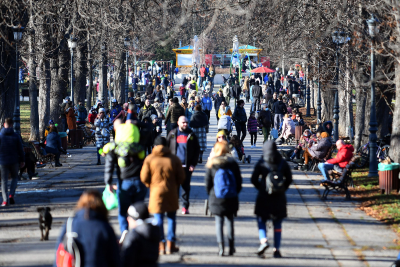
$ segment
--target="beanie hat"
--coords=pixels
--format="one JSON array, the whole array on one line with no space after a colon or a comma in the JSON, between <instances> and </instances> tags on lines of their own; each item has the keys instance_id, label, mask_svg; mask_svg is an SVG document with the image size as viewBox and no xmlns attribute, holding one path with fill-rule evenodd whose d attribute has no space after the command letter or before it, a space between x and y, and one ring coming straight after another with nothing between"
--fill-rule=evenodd
<instances>
[{"instance_id":1,"label":"beanie hat","mask_svg":"<svg viewBox=\"0 0 400 267\"><path fill-rule=\"evenodd\" d=\"M225 131L224 130L220 130L217 134L216 138L217 137L218 138L220 136L226 136Z\"/></svg>"},{"instance_id":2,"label":"beanie hat","mask_svg":"<svg viewBox=\"0 0 400 267\"><path fill-rule=\"evenodd\" d=\"M143 202L136 202L129 207L127 212L129 216L136 220L140 220L138 219L144 220L148 218L149 218L149 212L147 207L145 203Z\"/></svg>"},{"instance_id":3,"label":"beanie hat","mask_svg":"<svg viewBox=\"0 0 400 267\"><path fill-rule=\"evenodd\" d=\"M322 138L326 138L330 136L329 135L327 132L322 132L321 135Z\"/></svg>"}]
</instances>

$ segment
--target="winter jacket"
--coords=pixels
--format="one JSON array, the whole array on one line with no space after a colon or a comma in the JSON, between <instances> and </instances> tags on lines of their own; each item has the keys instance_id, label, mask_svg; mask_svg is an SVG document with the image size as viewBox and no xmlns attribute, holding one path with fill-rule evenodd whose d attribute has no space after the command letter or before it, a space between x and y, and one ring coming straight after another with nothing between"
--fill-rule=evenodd
<instances>
[{"instance_id":1,"label":"winter jacket","mask_svg":"<svg viewBox=\"0 0 400 267\"><path fill-rule=\"evenodd\" d=\"M160 230L158 226L153 224L154 218L149 218L145 220L138 220L137 224L138 224L135 228L129 231L122 245L121 250L121 266L126 267L158 267L159 248Z\"/></svg>"},{"instance_id":2,"label":"winter jacket","mask_svg":"<svg viewBox=\"0 0 400 267\"><path fill-rule=\"evenodd\" d=\"M151 105L147 106L143 106L140 110L138 115L138 119L142 121L146 118L148 118L150 120L151 115L157 115L157 112L155 108Z\"/></svg>"},{"instance_id":3,"label":"winter jacket","mask_svg":"<svg viewBox=\"0 0 400 267\"><path fill-rule=\"evenodd\" d=\"M211 111L212 109L212 99L209 97L204 97L203 96L202 101L203 110L207 110Z\"/></svg>"},{"instance_id":4,"label":"winter jacket","mask_svg":"<svg viewBox=\"0 0 400 267\"><path fill-rule=\"evenodd\" d=\"M185 87L183 86L182 85L179 89L181 97L185 97L186 91Z\"/></svg>"},{"instance_id":5,"label":"winter jacket","mask_svg":"<svg viewBox=\"0 0 400 267\"><path fill-rule=\"evenodd\" d=\"M191 86L194 88L192 89L198 91L198 87L197 83L193 80L192 79L189 83L189 88L191 88L190 85L193 84L195 85Z\"/></svg>"},{"instance_id":6,"label":"winter jacket","mask_svg":"<svg viewBox=\"0 0 400 267\"><path fill-rule=\"evenodd\" d=\"M247 117L246 112L244 108L245 107L241 107L237 106L235 109L233 114L232 117L233 120L239 123L246 123L247 121Z\"/></svg>"},{"instance_id":7,"label":"winter jacket","mask_svg":"<svg viewBox=\"0 0 400 267\"><path fill-rule=\"evenodd\" d=\"M290 118L284 118L282 126L282 130L281 137L284 137L282 138L287 139L292 133L294 136L295 132L295 125L292 119Z\"/></svg>"},{"instance_id":8,"label":"winter jacket","mask_svg":"<svg viewBox=\"0 0 400 267\"><path fill-rule=\"evenodd\" d=\"M197 137L189 127L185 132L188 133L187 141L186 158L186 166L196 166L198 161L200 148L199 145L198 139ZM176 142L178 128L174 128L176 129L171 130L168 135L167 138L167 145L171 151L172 155L176 155L177 149L177 140Z\"/></svg>"},{"instance_id":9,"label":"winter jacket","mask_svg":"<svg viewBox=\"0 0 400 267\"><path fill-rule=\"evenodd\" d=\"M88 116L88 119L89 123L94 124L95 120L97 116L97 114L95 110L91 112L90 112Z\"/></svg>"},{"instance_id":10,"label":"winter jacket","mask_svg":"<svg viewBox=\"0 0 400 267\"><path fill-rule=\"evenodd\" d=\"M190 123L190 121L192 116L194 112L194 107L188 107L185 111L185 116Z\"/></svg>"},{"instance_id":11,"label":"winter jacket","mask_svg":"<svg viewBox=\"0 0 400 267\"><path fill-rule=\"evenodd\" d=\"M343 145L338 152L336 156L336 158L332 159L326 161L326 163L331 164L338 164L340 168L345 168L346 166L351 160L353 156L354 148L351 144L346 144L348 145Z\"/></svg>"},{"instance_id":12,"label":"winter jacket","mask_svg":"<svg viewBox=\"0 0 400 267\"><path fill-rule=\"evenodd\" d=\"M121 109L120 105L117 104L116 106L111 108L110 115L111 122L112 121L114 121L116 117L117 117L122 110L122 107Z\"/></svg>"},{"instance_id":13,"label":"winter jacket","mask_svg":"<svg viewBox=\"0 0 400 267\"><path fill-rule=\"evenodd\" d=\"M191 117L191 119L189 123L189 127L194 128L201 128L205 127L209 124L207 115L202 111L194 111Z\"/></svg>"},{"instance_id":14,"label":"winter jacket","mask_svg":"<svg viewBox=\"0 0 400 267\"><path fill-rule=\"evenodd\" d=\"M230 156L221 156L210 159L212 163L212 168L207 168L205 176L205 183L206 191L209 196L209 200L208 203L211 214L222 216L226 216L235 214L239 208L239 201L238 197L224 198L217 198L215 194L214 187L214 179L216 172L220 169L226 169L231 170L235 177L236 183L236 191L238 195L242 188L242 178L239 166L235 160Z\"/></svg>"},{"instance_id":15,"label":"winter jacket","mask_svg":"<svg viewBox=\"0 0 400 267\"><path fill-rule=\"evenodd\" d=\"M67 109L65 111L67 121L68 129L71 130L76 129L76 122L75 111L73 107L67 107Z\"/></svg>"},{"instance_id":16,"label":"winter jacket","mask_svg":"<svg viewBox=\"0 0 400 267\"><path fill-rule=\"evenodd\" d=\"M313 158L324 159L327 154L329 150L333 144L331 137L326 137L328 138L322 138L322 139L318 141L317 145L314 145L309 148L308 151Z\"/></svg>"},{"instance_id":17,"label":"winter jacket","mask_svg":"<svg viewBox=\"0 0 400 267\"><path fill-rule=\"evenodd\" d=\"M94 125L96 128L95 136L96 138L96 146L98 147L102 147L110 141L110 133L111 121L109 117L106 116L102 119L96 119Z\"/></svg>"},{"instance_id":18,"label":"winter jacket","mask_svg":"<svg viewBox=\"0 0 400 267\"><path fill-rule=\"evenodd\" d=\"M157 117L161 119L162 117L163 119L163 108L161 103L157 103L157 102L152 105L156 111L157 113Z\"/></svg>"},{"instance_id":19,"label":"winter jacket","mask_svg":"<svg viewBox=\"0 0 400 267\"><path fill-rule=\"evenodd\" d=\"M257 133L258 131L258 125L257 120L254 116L254 119L253 117L249 117L247 124L247 128L249 133Z\"/></svg>"},{"instance_id":20,"label":"winter jacket","mask_svg":"<svg viewBox=\"0 0 400 267\"><path fill-rule=\"evenodd\" d=\"M258 116L257 121L258 119L258 124L262 127L270 128L272 123L272 115L269 109L267 110L261 110ZM265 120L263 119L266 118Z\"/></svg>"},{"instance_id":21,"label":"winter jacket","mask_svg":"<svg viewBox=\"0 0 400 267\"><path fill-rule=\"evenodd\" d=\"M252 97L258 99L262 97L262 90L260 86L258 85L254 85L252 88Z\"/></svg>"},{"instance_id":22,"label":"winter jacket","mask_svg":"<svg viewBox=\"0 0 400 267\"><path fill-rule=\"evenodd\" d=\"M241 85L235 84L232 88L232 92L231 96L236 99L239 99L241 94L242 90L240 86Z\"/></svg>"},{"instance_id":23,"label":"winter jacket","mask_svg":"<svg viewBox=\"0 0 400 267\"><path fill-rule=\"evenodd\" d=\"M216 96L214 103L214 108L215 110L219 110L220 106L223 101L225 102L226 101L224 96L220 97L221 96Z\"/></svg>"},{"instance_id":24,"label":"winter jacket","mask_svg":"<svg viewBox=\"0 0 400 267\"><path fill-rule=\"evenodd\" d=\"M223 92L223 96L226 97L231 97L231 92L229 86L224 86L222 90Z\"/></svg>"},{"instance_id":25,"label":"winter jacket","mask_svg":"<svg viewBox=\"0 0 400 267\"><path fill-rule=\"evenodd\" d=\"M50 153L55 154L55 155L60 153L59 150L62 146L61 145L61 139L58 133L54 132L52 132L48 134L46 140L46 149L45 147L46 152Z\"/></svg>"},{"instance_id":26,"label":"winter jacket","mask_svg":"<svg viewBox=\"0 0 400 267\"><path fill-rule=\"evenodd\" d=\"M203 79L206 75L206 68L205 67L201 67L200 70L200 75Z\"/></svg>"},{"instance_id":27,"label":"winter jacket","mask_svg":"<svg viewBox=\"0 0 400 267\"><path fill-rule=\"evenodd\" d=\"M273 108L272 110L274 114L279 114L283 115L287 113L287 109L285 104L281 101L279 100L274 103Z\"/></svg>"},{"instance_id":28,"label":"winter jacket","mask_svg":"<svg viewBox=\"0 0 400 267\"><path fill-rule=\"evenodd\" d=\"M93 210L89 209L79 209L75 215L72 224L72 232L78 233L75 240L82 253L83 258L81 266L90 267L120 267L120 257L118 243L113 229L110 225L106 218ZM56 248L57 248L62 241L66 233L66 224L64 224L59 235ZM54 262L54 267L57 267Z\"/></svg>"},{"instance_id":29,"label":"winter jacket","mask_svg":"<svg viewBox=\"0 0 400 267\"><path fill-rule=\"evenodd\" d=\"M251 178L251 182L258 191L255 207L255 214L265 219L270 219L275 220L287 217L287 202L285 193L269 195L266 190L266 178L270 170L278 170L278 165L282 162L280 169L285 179L285 188L287 190L292 182L292 174L289 165L281 156L274 141L268 141L264 143L263 152L263 156L257 163L254 168L253 173Z\"/></svg>"},{"instance_id":30,"label":"winter jacket","mask_svg":"<svg viewBox=\"0 0 400 267\"><path fill-rule=\"evenodd\" d=\"M328 133L331 137L332 135L333 129L333 125L331 121L327 121L323 123L323 131ZM330 125L330 129L328 129L327 125Z\"/></svg>"},{"instance_id":31,"label":"winter jacket","mask_svg":"<svg viewBox=\"0 0 400 267\"><path fill-rule=\"evenodd\" d=\"M88 114L86 108L82 106L81 105L78 109L78 121L81 122L85 122L87 117L88 117Z\"/></svg>"},{"instance_id":32,"label":"winter jacket","mask_svg":"<svg viewBox=\"0 0 400 267\"><path fill-rule=\"evenodd\" d=\"M22 145L22 141L20 137L14 132L13 128L3 128L0 132L0 165L8 165L20 163L25 161L25 154Z\"/></svg>"},{"instance_id":33,"label":"winter jacket","mask_svg":"<svg viewBox=\"0 0 400 267\"><path fill-rule=\"evenodd\" d=\"M163 102L164 100L163 93L160 89L160 91L154 91L153 96L154 94L154 99L157 98L159 99L159 102Z\"/></svg>"},{"instance_id":34,"label":"winter jacket","mask_svg":"<svg viewBox=\"0 0 400 267\"><path fill-rule=\"evenodd\" d=\"M170 212L176 211L179 207L178 198L178 187L184 182L185 174L182 164L178 157L172 154L170 148L159 145L154 147L151 154L145 158L140 175L141 180L150 190L148 210L152 214Z\"/></svg>"},{"instance_id":35,"label":"winter jacket","mask_svg":"<svg viewBox=\"0 0 400 267\"><path fill-rule=\"evenodd\" d=\"M166 121L169 119L171 123L177 123L180 116L185 116L185 110L177 103L173 103L168 109L165 120Z\"/></svg>"},{"instance_id":36,"label":"winter jacket","mask_svg":"<svg viewBox=\"0 0 400 267\"><path fill-rule=\"evenodd\" d=\"M225 107L222 111L221 106L218 110L218 118L220 118L225 115L232 117L232 113L230 107L229 106Z\"/></svg>"},{"instance_id":37,"label":"winter jacket","mask_svg":"<svg viewBox=\"0 0 400 267\"><path fill-rule=\"evenodd\" d=\"M273 98L269 100L267 104L268 107L271 112L273 112L274 105L278 100Z\"/></svg>"}]
</instances>

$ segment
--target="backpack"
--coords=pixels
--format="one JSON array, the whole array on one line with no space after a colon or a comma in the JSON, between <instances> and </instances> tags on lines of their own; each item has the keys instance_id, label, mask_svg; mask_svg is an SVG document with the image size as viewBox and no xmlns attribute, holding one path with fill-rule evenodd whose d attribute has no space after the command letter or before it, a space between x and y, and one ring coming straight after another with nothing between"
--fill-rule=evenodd
<instances>
[{"instance_id":1,"label":"backpack","mask_svg":"<svg viewBox=\"0 0 400 267\"><path fill-rule=\"evenodd\" d=\"M196 90L196 88L195 83L192 83L189 85L191 90Z\"/></svg>"},{"instance_id":2,"label":"backpack","mask_svg":"<svg viewBox=\"0 0 400 267\"><path fill-rule=\"evenodd\" d=\"M266 187L265 189L268 194L271 195L283 193L286 191L285 184L286 177L284 177L281 171L282 165L283 165L283 161L282 158L278 166L277 170L272 170L268 168L266 163L265 162L265 166L268 170L269 171L266 177Z\"/></svg>"},{"instance_id":3,"label":"backpack","mask_svg":"<svg viewBox=\"0 0 400 267\"><path fill-rule=\"evenodd\" d=\"M232 171L228 169L218 169L214 177L214 192L217 198L228 198L237 197L236 184L235 176L234 175Z\"/></svg>"},{"instance_id":4,"label":"backpack","mask_svg":"<svg viewBox=\"0 0 400 267\"><path fill-rule=\"evenodd\" d=\"M67 223L66 229L66 233L63 240L60 244L57 250L56 257L56 267L79 267L82 265L81 260L81 255L78 247L74 239L78 235L74 232L72 232L72 226L73 218L69 216Z\"/></svg>"}]
</instances>

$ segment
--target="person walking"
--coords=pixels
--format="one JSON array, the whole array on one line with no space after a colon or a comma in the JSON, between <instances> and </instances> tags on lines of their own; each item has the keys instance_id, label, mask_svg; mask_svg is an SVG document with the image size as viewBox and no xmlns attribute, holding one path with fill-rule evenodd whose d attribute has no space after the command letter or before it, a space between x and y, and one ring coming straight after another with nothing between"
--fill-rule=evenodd
<instances>
[{"instance_id":1,"label":"person walking","mask_svg":"<svg viewBox=\"0 0 400 267\"><path fill-rule=\"evenodd\" d=\"M224 236L223 234L224 220L227 224L229 247L229 255L233 255L235 253L234 240L234 215L238 213L239 205L238 195L242 188L242 178L239 166L235 160L230 155L230 150L227 142L225 141L215 143L213 150L213 154L209 159L206 165L205 184L207 194L209 195L208 199L208 203L210 211L215 217L216 231L216 235L219 248L219 256L224 256Z\"/></svg>"},{"instance_id":2,"label":"person walking","mask_svg":"<svg viewBox=\"0 0 400 267\"><path fill-rule=\"evenodd\" d=\"M254 87L253 85L252 89L253 104L254 104L252 111L255 111L260 109L260 100L262 96L262 90L260 86L259 85L259 81L256 81Z\"/></svg>"},{"instance_id":3,"label":"person walking","mask_svg":"<svg viewBox=\"0 0 400 267\"><path fill-rule=\"evenodd\" d=\"M23 149L21 137L14 131L13 126L13 120L10 118L6 118L4 123L3 128L0 132L0 162L1 180L2 196L3 200L1 206L7 206L15 203L14 198L15 192L17 187L18 179L19 178L18 173L19 169L24 167L25 163L25 154ZM9 174L12 180L9 192L8 190L8 182Z\"/></svg>"},{"instance_id":4,"label":"person walking","mask_svg":"<svg viewBox=\"0 0 400 267\"><path fill-rule=\"evenodd\" d=\"M120 254L116 236L108 220L108 212L102 200L101 194L96 190L86 190L81 196L76 206L75 213L63 226L57 241L57 246L56 261L53 266L56 267L60 256L65 256L57 251L66 239L68 223L71 227L70 232L77 234L73 237L78 246L81 257L81 261L80 266L91 267L116 267L120 266Z\"/></svg>"},{"instance_id":5,"label":"person walking","mask_svg":"<svg viewBox=\"0 0 400 267\"><path fill-rule=\"evenodd\" d=\"M192 116L194 112L194 108L195 104L194 100L190 100L188 106L188 107L185 111L185 116L190 123L190 121Z\"/></svg>"},{"instance_id":6,"label":"person walking","mask_svg":"<svg viewBox=\"0 0 400 267\"><path fill-rule=\"evenodd\" d=\"M281 94L278 97L278 101L275 102L272 110L275 115L274 116L274 128L277 130L279 130L280 125L283 120L283 116L287 113L287 109L285 104L283 103Z\"/></svg>"},{"instance_id":7,"label":"person walking","mask_svg":"<svg viewBox=\"0 0 400 267\"><path fill-rule=\"evenodd\" d=\"M179 117L184 116L185 114L185 110L179 105L179 101L177 97L174 97L172 100L172 105L170 105L167 112L166 111L165 122L166 124L168 120L169 120L171 124L171 130L176 128L178 124L177 124Z\"/></svg>"},{"instance_id":8,"label":"person walking","mask_svg":"<svg viewBox=\"0 0 400 267\"><path fill-rule=\"evenodd\" d=\"M254 111L250 113L250 116L247 123L247 128L251 138L251 148L255 148L256 146L257 137L258 133L258 125L257 120L255 117L255 113Z\"/></svg>"},{"instance_id":9,"label":"person walking","mask_svg":"<svg viewBox=\"0 0 400 267\"><path fill-rule=\"evenodd\" d=\"M260 244L257 254L262 255L269 247L266 224L267 220L272 220L274 228L274 251L273 256L276 258L281 258L280 247L282 231L282 220L287 217L287 202L285 193L292 182L292 175L289 164L284 160L278 151L275 142L271 140L266 142L263 147L263 156L257 163L254 168L253 173L251 178L251 182L258 191L255 206L255 213L257 217L258 228ZM277 180L277 184L276 182L270 180Z\"/></svg>"},{"instance_id":10,"label":"person walking","mask_svg":"<svg viewBox=\"0 0 400 267\"><path fill-rule=\"evenodd\" d=\"M207 116L208 120L208 123L206 127L206 133L210 132L209 131L210 113L212 109L212 100L209 96L209 94L205 92L203 97L201 101L202 101L203 111Z\"/></svg>"},{"instance_id":11,"label":"person walking","mask_svg":"<svg viewBox=\"0 0 400 267\"><path fill-rule=\"evenodd\" d=\"M261 111L260 112L257 119L258 123L262 129L263 134L264 138L264 143L267 141L271 130L272 120L272 115L269 109L267 104L264 104Z\"/></svg>"},{"instance_id":12,"label":"person walking","mask_svg":"<svg viewBox=\"0 0 400 267\"><path fill-rule=\"evenodd\" d=\"M218 94L215 99L214 104L214 109L216 114L217 122L219 119L219 111L220 107L223 102L225 103L225 97L223 96L223 92L220 90L218 93Z\"/></svg>"},{"instance_id":13,"label":"person walking","mask_svg":"<svg viewBox=\"0 0 400 267\"><path fill-rule=\"evenodd\" d=\"M242 89L240 85L239 84L238 80L236 78L234 86L232 87L232 91L231 95L235 100L235 105L237 104L240 99L240 96L242 92Z\"/></svg>"},{"instance_id":14,"label":"person walking","mask_svg":"<svg viewBox=\"0 0 400 267\"><path fill-rule=\"evenodd\" d=\"M77 116L78 114L77 124L85 124L86 122L87 116L88 118L88 113L85 107L83 102L81 101L80 100L78 107L78 111Z\"/></svg>"},{"instance_id":15,"label":"person walking","mask_svg":"<svg viewBox=\"0 0 400 267\"><path fill-rule=\"evenodd\" d=\"M157 110L150 104L150 100L148 99L145 100L145 105L141 108L138 115L138 119L141 121L145 120L146 119L150 120L151 115L157 115Z\"/></svg>"},{"instance_id":16,"label":"person walking","mask_svg":"<svg viewBox=\"0 0 400 267\"><path fill-rule=\"evenodd\" d=\"M246 127L247 117L246 112L244 108L245 102L244 104L244 100L239 100L232 116L232 118L235 122L236 129L238 138L239 139L240 139L242 143L246 136Z\"/></svg>"},{"instance_id":17,"label":"person walking","mask_svg":"<svg viewBox=\"0 0 400 267\"><path fill-rule=\"evenodd\" d=\"M55 155L55 167L62 167L62 165L59 160L61 151L64 151L61 144L61 139L58 133L58 131L56 127L50 127L49 133L47 136L46 141L46 145L45 150L47 153L51 153Z\"/></svg>"},{"instance_id":18,"label":"person walking","mask_svg":"<svg viewBox=\"0 0 400 267\"><path fill-rule=\"evenodd\" d=\"M182 194L182 201L183 203L182 214L189 214L189 209L190 201L189 203L190 193L190 183L192 174L197 164L199 156L200 148L197 136L193 132L188 126L188 121L185 116L181 116L178 120L178 127L170 131L167 137L167 147L171 150L172 154L177 156L181 160L182 166L185 171L185 180L182 186L183 191Z\"/></svg>"},{"instance_id":19,"label":"person walking","mask_svg":"<svg viewBox=\"0 0 400 267\"><path fill-rule=\"evenodd\" d=\"M76 125L76 114L74 108L73 104L72 106L72 101L69 101L67 105L66 106L65 113L67 121L68 129L71 130L76 130L77 126Z\"/></svg>"},{"instance_id":20,"label":"person walking","mask_svg":"<svg viewBox=\"0 0 400 267\"><path fill-rule=\"evenodd\" d=\"M223 95L225 98L225 100L227 104L227 106L229 106L231 97L231 91L229 85L225 85L222 90L223 90Z\"/></svg>"},{"instance_id":21,"label":"person walking","mask_svg":"<svg viewBox=\"0 0 400 267\"><path fill-rule=\"evenodd\" d=\"M196 105L194 109L194 112L189 123L189 127L191 127L193 131L193 133L197 136L199 143L200 147L199 158L198 163L202 163L202 159L204 151L207 149L207 142L206 127L207 129L209 123L207 115L202 111L202 107L200 105Z\"/></svg>"},{"instance_id":22,"label":"person walking","mask_svg":"<svg viewBox=\"0 0 400 267\"><path fill-rule=\"evenodd\" d=\"M95 134L97 151L97 156L98 162L97 160L97 165L101 165L100 155L99 152L101 148L110 141L110 131L111 121L109 117L105 115L105 110L104 108L100 108L96 119L94 125L96 128Z\"/></svg>"},{"instance_id":23,"label":"person walking","mask_svg":"<svg viewBox=\"0 0 400 267\"><path fill-rule=\"evenodd\" d=\"M178 188L184 183L185 177L185 172L181 162L177 156L173 155L171 151L167 146L167 141L164 137L158 136L154 142L154 147L152 152L145 160L140 174L141 180L150 190L149 205L149 212L153 214L158 226L160 227L159 244L159 254L169 254L180 251L176 244L176 211L179 207L179 199ZM168 221L168 226L167 239L164 234L163 220L166 213Z\"/></svg>"}]
</instances>

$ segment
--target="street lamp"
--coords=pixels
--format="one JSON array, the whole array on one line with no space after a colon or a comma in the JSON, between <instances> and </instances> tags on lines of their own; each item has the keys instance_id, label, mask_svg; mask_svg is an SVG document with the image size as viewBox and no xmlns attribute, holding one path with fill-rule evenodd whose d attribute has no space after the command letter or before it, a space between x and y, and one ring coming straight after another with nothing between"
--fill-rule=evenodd
<instances>
[{"instance_id":1,"label":"street lamp","mask_svg":"<svg viewBox=\"0 0 400 267\"><path fill-rule=\"evenodd\" d=\"M370 159L369 166L369 177L374 177L378 176L378 163L376 154L377 152L377 135L378 125L376 117L375 100L375 60L373 48L374 41L376 34L380 31L376 24L376 20L372 14L371 17L367 22L369 29L369 34L371 37L371 101L370 112L369 133L370 131L369 140L369 155Z\"/></svg>"},{"instance_id":2,"label":"street lamp","mask_svg":"<svg viewBox=\"0 0 400 267\"><path fill-rule=\"evenodd\" d=\"M307 106L306 111L306 117L311 117L310 108L310 94L311 96L310 87L310 81L309 77L310 73L310 64L309 66L310 59L310 55L308 55L307 71L306 82L305 80L306 90L306 102Z\"/></svg>"},{"instance_id":3,"label":"street lamp","mask_svg":"<svg viewBox=\"0 0 400 267\"><path fill-rule=\"evenodd\" d=\"M24 28L25 27L18 26L14 26L13 29L14 37L16 48L16 74L15 95L15 103L13 117L14 124L13 127L15 132L19 135L21 134L20 127L20 109L19 88L19 62L18 45L17 47L18 42L22 39L22 32Z\"/></svg>"},{"instance_id":4,"label":"street lamp","mask_svg":"<svg viewBox=\"0 0 400 267\"><path fill-rule=\"evenodd\" d=\"M335 31L332 33L332 37L333 41L336 45L336 90L335 94L334 111L333 109L334 117L333 115L334 123L334 138L336 142L339 138L339 104L338 99L339 79L339 46L343 44L349 40L349 39L346 35L346 33L342 31Z\"/></svg>"},{"instance_id":5,"label":"street lamp","mask_svg":"<svg viewBox=\"0 0 400 267\"><path fill-rule=\"evenodd\" d=\"M73 49L76 48L77 44L77 39L72 36L74 35L71 35L69 40L68 38L68 47L70 48L71 60L71 77L70 81L71 93L71 97L72 105L74 105L74 98L73 81L73 53L74 53Z\"/></svg>"},{"instance_id":6,"label":"street lamp","mask_svg":"<svg viewBox=\"0 0 400 267\"><path fill-rule=\"evenodd\" d=\"M318 45L318 57L319 55L318 64L318 88L317 105L317 123L320 124L321 122L321 115L322 107L321 109L322 102L321 95L320 78L320 45Z\"/></svg>"},{"instance_id":7,"label":"street lamp","mask_svg":"<svg viewBox=\"0 0 400 267\"><path fill-rule=\"evenodd\" d=\"M126 74L125 91L125 102L128 102L128 98L129 82L129 63L128 65L129 54L130 38L128 37L126 37L124 41L124 44L126 48Z\"/></svg>"}]
</instances>

